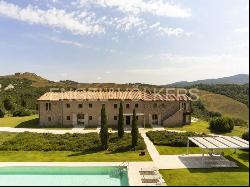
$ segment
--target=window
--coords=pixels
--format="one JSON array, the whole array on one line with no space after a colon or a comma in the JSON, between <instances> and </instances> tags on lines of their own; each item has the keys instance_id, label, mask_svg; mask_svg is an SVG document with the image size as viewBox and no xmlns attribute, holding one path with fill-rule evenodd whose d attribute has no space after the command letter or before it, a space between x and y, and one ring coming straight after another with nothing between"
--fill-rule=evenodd
<instances>
[{"instance_id":1,"label":"window","mask_svg":"<svg viewBox=\"0 0 250 187\"><path fill-rule=\"evenodd\" d=\"M117 108L119 106L116 104L114 104L114 108Z\"/></svg>"},{"instance_id":2,"label":"window","mask_svg":"<svg viewBox=\"0 0 250 187\"><path fill-rule=\"evenodd\" d=\"M83 104L79 104L78 107L79 108L83 108Z\"/></svg>"},{"instance_id":3,"label":"window","mask_svg":"<svg viewBox=\"0 0 250 187\"><path fill-rule=\"evenodd\" d=\"M46 103L46 111L51 111L51 103Z\"/></svg>"},{"instance_id":4,"label":"window","mask_svg":"<svg viewBox=\"0 0 250 187\"><path fill-rule=\"evenodd\" d=\"M153 106L155 108L157 108L157 103L154 103Z\"/></svg>"},{"instance_id":5,"label":"window","mask_svg":"<svg viewBox=\"0 0 250 187\"><path fill-rule=\"evenodd\" d=\"M126 108L129 108L131 106L128 104L126 104Z\"/></svg>"},{"instance_id":6,"label":"window","mask_svg":"<svg viewBox=\"0 0 250 187\"><path fill-rule=\"evenodd\" d=\"M89 104L89 108L92 108L93 106L90 102Z\"/></svg>"},{"instance_id":7,"label":"window","mask_svg":"<svg viewBox=\"0 0 250 187\"><path fill-rule=\"evenodd\" d=\"M116 116L114 116L114 120L117 120L119 118Z\"/></svg>"},{"instance_id":8,"label":"window","mask_svg":"<svg viewBox=\"0 0 250 187\"><path fill-rule=\"evenodd\" d=\"M70 104L66 104L66 107L69 108L70 108Z\"/></svg>"},{"instance_id":9,"label":"window","mask_svg":"<svg viewBox=\"0 0 250 187\"><path fill-rule=\"evenodd\" d=\"M155 113L152 117L153 120L158 120L158 115L156 114Z\"/></svg>"},{"instance_id":10,"label":"window","mask_svg":"<svg viewBox=\"0 0 250 187\"><path fill-rule=\"evenodd\" d=\"M139 106L139 104L135 104L135 108L138 108Z\"/></svg>"},{"instance_id":11,"label":"window","mask_svg":"<svg viewBox=\"0 0 250 187\"><path fill-rule=\"evenodd\" d=\"M77 117L79 119L84 119L84 114L78 114Z\"/></svg>"},{"instance_id":12,"label":"window","mask_svg":"<svg viewBox=\"0 0 250 187\"><path fill-rule=\"evenodd\" d=\"M93 119L92 116L89 116L89 120L92 120Z\"/></svg>"},{"instance_id":13,"label":"window","mask_svg":"<svg viewBox=\"0 0 250 187\"><path fill-rule=\"evenodd\" d=\"M68 115L66 119L69 121L71 119L70 115L69 117Z\"/></svg>"},{"instance_id":14,"label":"window","mask_svg":"<svg viewBox=\"0 0 250 187\"><path fill-rule=\"evenodd\" d=\"M184 110L188 109L187 108L186 103L184 103Z\"/></svg>"},{"instance_id":15,"label":"window","mask_svg":"<svg viewBox=\"0 0 250 187\"><path fill-rule=\"evenodd\" d=\"M48 117L48 122L51 122L52 121L51 117Z\"/></svg>"}]
</instances>

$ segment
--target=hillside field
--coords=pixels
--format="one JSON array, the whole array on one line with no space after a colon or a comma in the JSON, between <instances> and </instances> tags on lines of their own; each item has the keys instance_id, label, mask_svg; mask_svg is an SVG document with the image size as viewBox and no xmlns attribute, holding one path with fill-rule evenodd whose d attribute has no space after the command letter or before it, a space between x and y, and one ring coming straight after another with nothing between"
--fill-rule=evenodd
<instances>
[{"instance_id":1,"label":"hillside field","mask_svg":"<svg viewBox=\"0 0 250 187\"><path fill-rule=\"evenodd\" d=\"M228 97L218 94L201 90L200 91L199 93L200 99L204 104L206 108L210 111L219 112L223 115L228 117L239 118L245 121L249 121L249 111L248 107L244 104Z\"/></svg>"}]
</instances>

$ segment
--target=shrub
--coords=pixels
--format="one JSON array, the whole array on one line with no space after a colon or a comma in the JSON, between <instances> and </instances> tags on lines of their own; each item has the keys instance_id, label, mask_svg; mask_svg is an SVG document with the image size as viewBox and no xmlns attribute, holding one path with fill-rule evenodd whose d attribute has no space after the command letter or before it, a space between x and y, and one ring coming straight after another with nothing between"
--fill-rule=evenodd
<instances>
[{"instance_id":1,"label":"shrub","mask_svg":"<svg viewBox=\"0 0 250 187\"><path fill-rule=\"evenodd\" d=\"M209 117L214 118L221 117L222 115L222 114L218 112L208 111L207 114Z\"/></svg>"},{"instance_id":2,"label":"shrub","mask_svg":"<svg viewBox=\"0 0 250 187\"><path fill-rule=\"evenodd\" d=\"M4 107L7 111L13 110L14 106L11 100L10 99L6 99L3 101Z\"/></svg>"},{"instance_id":3,"label":"shrub","mask_svg":"<svg viewBox=\"0 0 250 187\"><path fill-rule=\"evenodd\" d=\"M231 132L234 128L234 124L232 119L231 118L219 117L221 118L216 118L211 120L209 126L210 130L214 131L215 132L220 132L222 133L227 132Z\"/></svg>"},{"instance_id":4,"label":"shrub","mask_svg":"<svg viewBox=\"0 0 250 187\"><path fill-rule=\"evenodd\" d=\"M242 134L242 138L247 141L249 141L249 132L246 132Z\"/></svg>"},{"instance_id":5,"label":"shrub","mask_svg":"<svg viewBox=\"0 0 250 187\"><path fill-rule=\"evenodd\" d=\"M156 145L173 146L179 147L183 147L187 146L188 137L200 136L204 136L203 135L197 134L193 132L189 132L181 133L165 131L150 131L146 133L150 140ZM193 146L193 144L190 144L190 146Z\"/></svg>"},{"instance_id":6,"label":"shrub","mask_svg":"<svg viewBox=\"0 0 250 187\"><path fill-rule=\"evenodd\" d=\"M31 114L32 113L28 110L23 108L20 108L16 110L13 112L13 117L17 117L30 116Z\"/></svg>"},{"instance_id":7,"label":"shrub","mask_svg":"<svg viewBox=\"0 0 250 187\"><path fill-rule=\"evenodd\" d=\"M3 110L0 109L0 118L3 118L5 114L3 111Z\"/></svg>"},{"instance_id":8,"label":"shrub","mask_svg":"<svg viewBox=\"0 0 250 187\"><path fill-rule=\"evenodd\" d=\"M234 126L248 126L248 123L245 121L241 119L237 118L231 118L233 122Z\"/></svg>"}]
</instances>

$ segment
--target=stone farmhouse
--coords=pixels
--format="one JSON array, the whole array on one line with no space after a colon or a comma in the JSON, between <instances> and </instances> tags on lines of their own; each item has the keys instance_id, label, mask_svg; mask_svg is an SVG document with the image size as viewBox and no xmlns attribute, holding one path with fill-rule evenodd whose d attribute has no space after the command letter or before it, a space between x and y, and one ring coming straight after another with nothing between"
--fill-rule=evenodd
<instances>
[{"instance_id":1,"label":"stone farmhouse","mask_svg":"<svg viewBox=\"0 0 250 187\"><path fill-rule=\"evenodd\" d=\"M100 119L102 105L105 105L109 126L114 127L118 125L118 119L120 103L122 102L123 106L124 123L128 128L132 123L133 108L136 110L138 124L140 127L144 127L148 125L155 126L163 126L167 127L174 126L178 126L191 123L191 99L185 95L165 95L155 94L139 91L81 91L75 92L71 91L62 93L56 92L49 92L45 94L38 99L38 104L40 120L40 126L47 126L72 127L96 127L100 126L101 117Z\"/></svg>"}]
</instances>

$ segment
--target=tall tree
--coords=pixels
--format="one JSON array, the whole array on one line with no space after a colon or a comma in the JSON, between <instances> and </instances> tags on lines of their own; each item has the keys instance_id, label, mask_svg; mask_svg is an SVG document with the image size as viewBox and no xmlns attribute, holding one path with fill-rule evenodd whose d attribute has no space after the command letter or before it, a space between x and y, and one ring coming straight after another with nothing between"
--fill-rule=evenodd
<instances>
[{"instance_id":1,"label":"tall tree","mask_svg":"<svg viewBox=\"0 0 250 187\"><path fill-rule=\"evenodd\" d=\"M5 99L3 102L5 110L9 111L13 109L14 107L14 106L11 100L9 99Z\"/></svg>"},{"instance_id":2,"label":"tall tree","mask_svg":"<svg viewBox=\"0 0 250 187\"><path fill-rule=\"evenodd\" d=\"M0 118L3 118L4 117L4 113L0 107Z\"/></svg>"},{"instance_id":3,"label":"tall tree","mask_svg":"<svg viewBox=\"0 0 250 187\"><path fill-rule=\"evenodd\" d=\"M108 132L107 117L105 107L105 105L103 105L101 111L101 125L100 136L102 148L105 150L109 149L108 148L109 135Z\"/></svg>"},{"instance_id":4,"label":"tall tree","mask_svg":"<svg viewBox=\"0 0 250 187\"><path fill-rule=\"evenodd\" d=\"M137 122L136 113L135 108L133 111L132 129L131 131L132 139L132 147L135 148L138 144L138 136L139 134Z\"/></svg>"},{"instance_id":5,"label":"tall tree","mask_svg":"<svg viewBox=\"0 0 250 187\"><path fill-rule=\"evenodd\" d=\"M119 112L118 127L118 137L121 138L124 136L124 122L123 111L123 107L122 102L120 103Z\"/></svg>"}]
</instances>

